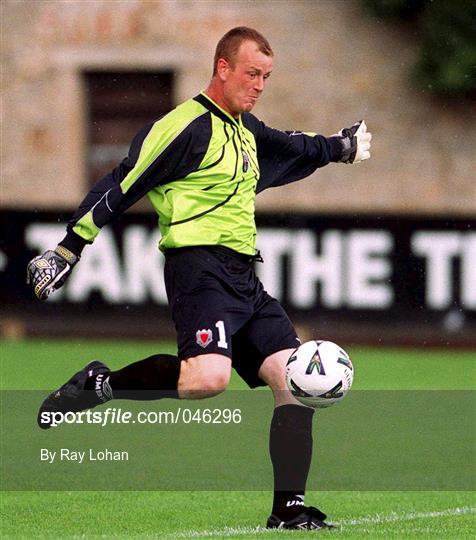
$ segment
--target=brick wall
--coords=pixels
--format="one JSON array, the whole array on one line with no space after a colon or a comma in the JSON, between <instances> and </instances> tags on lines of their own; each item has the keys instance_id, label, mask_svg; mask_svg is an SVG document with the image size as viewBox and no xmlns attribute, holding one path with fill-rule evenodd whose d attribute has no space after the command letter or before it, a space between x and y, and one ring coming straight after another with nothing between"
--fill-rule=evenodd
<instances>
[{"instance_id":1,"label":"brick wall","mask_svg":"<svg viewBox=\"0 0 476 540\"><path fill-rule=\"evenodd\" d=\"M215 43L228 28L242 24L256 27L268 37L276 53L274 71L265 94L255 111L267 124L284 129L299 129L330 134L364 117L374 135L372 161L355 166L333 165L315 174L312 179L261 195L257 206L262 209L350 212L392 212L450 214L474 214L476 210L476 104L440 102L410 87L406 78L414 58L417 38L410 29L391 27L361 13L359 0L281 1L147 1L137 0L48 2L6 0L2 7L3 107L1 152L2 166L1 205L36 208L60 206L75 207L87 188L85 165L86 146L85 99L80 73L87 69L155 69L172 68L177 71L176 86L177 102L194 95L208 84Z\"/></svg>"}]
</instances>

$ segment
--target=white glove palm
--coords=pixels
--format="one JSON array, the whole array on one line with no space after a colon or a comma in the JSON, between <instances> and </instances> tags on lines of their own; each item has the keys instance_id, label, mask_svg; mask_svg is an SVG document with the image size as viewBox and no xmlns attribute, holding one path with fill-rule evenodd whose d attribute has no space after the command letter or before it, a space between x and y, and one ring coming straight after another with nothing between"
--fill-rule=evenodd
<instances>
[{"instance_id":1,"label":"white glove palm","mask_svg":"<svg viewBox=\"0 0 476 540\"><path fill-rule=\"evenodd\" d=\"M371 141L372 137L371 133L367 131L367 127L365 121L362 121L355 135L357 138L357 151L353 163L358 163L362 161L370 158L370 153Z\"/></svg>"},{"instance_id":2,"label":"white glove palm","mask_svg":"<svg viewBox=\"0 0 476 540\"><path fill-rule=\"evenodd\" d=\"M345 163L357 163L370 158L370 144L372 137L371 133L367 131L367 127L365 121L363 120L356 123L349 128L345 128L339 131L338 135L340 139L343 149L343 153L341 161Z\"/></svg>"}]
</instances>

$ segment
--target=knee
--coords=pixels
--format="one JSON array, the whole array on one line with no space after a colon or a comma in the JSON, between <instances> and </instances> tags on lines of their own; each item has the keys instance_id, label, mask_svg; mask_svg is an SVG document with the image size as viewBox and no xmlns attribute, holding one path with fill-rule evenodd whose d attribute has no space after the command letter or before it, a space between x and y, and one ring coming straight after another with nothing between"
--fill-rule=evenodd
<instances>
[{"instance_id":1,"label":"knee","mask_svg":"<svg viewBox=\"0 0 476 540\"><path fill-rule=\"evenodd\" d=\"M276 407L287 404L303 405L296 400L287 387L285 375L287 362L293 351L293 349L288 349L277 352L266 358L261 367L258 375L266 382L273 392Z\"/></svg>"},{"instance_id":2,"label":"knee","mask_svg":"<svg viewBox=\"0 0 476 540\"><path fill-rule=\"evenodd\" d=\"M217 395L225 391L228 386L230 378L230 373L225 371L216 372L206 375L202 378L201 377L200 385L204 394L209 397Z\"/></svg>"},{"instance_id":3,"label":"knee","mask_svg":"<svg viewBox=\"0 0 476 540\"><path fill-rule=\"evenodd\" d=\"M293 350L288 350L280 351L266 358L261 367L258 373L261 379L263 379L272 390L280 391L287 390L285 379L286 367L287 362Z\"/></svg>"},{"instance_id":4,"label":"knee","mask_svg":"<svg viewBox=\"0 0 476 540\"><path fill-rule=\"evenodd\" d=\"M210 355L206 357L204 356L190 358L182 362L178 388L180 397L188 399L193 399L211 397L219 394L225 390L228 386L231 374L231 360L223 356L215 355Z\"/></svg>"}]
</instances>

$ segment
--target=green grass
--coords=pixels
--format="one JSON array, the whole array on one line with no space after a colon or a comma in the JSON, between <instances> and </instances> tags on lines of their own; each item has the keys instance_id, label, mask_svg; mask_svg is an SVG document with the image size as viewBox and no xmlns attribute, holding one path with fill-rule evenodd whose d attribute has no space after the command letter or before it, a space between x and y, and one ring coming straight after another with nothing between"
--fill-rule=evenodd
<instances>
[{"instance_id":1,"label":"green grass","mask_svg":"<svg viewBox=\"0 0 476 540\"><path fill-rule=\"evenodd\" d=\"M4 521L4 537L29 538L214 538L248 538L252 536L287 538L314 538L316 533L304 533L255 530L269 511L269 493L253 492L93 492L44 492L10 493L4 498L6 512L10 518ZM307 498L332 513L332 520L340 526L330 535L347 538L366 536L388 538L470 538L474 537L475 514L470 511L475 502L471 493L448 492L325 492L307 494Z\"/></svg>"},{"instance_id":2,"label":"green grass","mask_svg":"<svg viewBox=\"0 0 476 540\"><path fill-rule=\"evenodd\" d=\"M315 537L314 533L254 531L269 511L270 494L261 492L65 492L19 493L13 492L3 499L7 516L4 523L3 537L30 538L202 538L240 538L259 537L296 538ZM332 537L356 538L365 536L403 538L429 537L438 538L473 538L476 515L470 511L475 502L473 494L455 492L325 492L307 494L307 498L332 514L332 520L340 526L331 532Z\"/></svg>"},{"instance_id":3,"label":"green grass","mask_svg":"<svg viewBox=\"0 0 476 540\"><path fill-rule=\"evenodd\" d=\"M247 492L176 491L114 492L85 491L79 492L1 492L2 538L232 538L299 538L316 537L313 533L269 532L261 528L269 512L271 493L259 491ZM330 520L339 524L339 529L320 534L349 538L372 537L415 538L474 538L476 503L474 492L450 491L328 491L324 492L308 492L306 501L327 511ZM18 342L1 341L1 389L51 389L90 359L99 358L115 368L159 351L174 352L174 344L115 342L25 340ZM348 348L356 368L355 389L376 390L410 390L419 389L474 390L476 379L476 353L469 351L389 349L384 348ZM245 388L243 383L234 376L230 387L237 389ZM317 458L322 441L317 441Z\"/></svg>"},{"instance_id":4,"label":"green grass","mask_svg":"<svg viewBox=\"0 0 476 540\"><path fill-rule=\"evenodd\" d=\"M90 341L82 340L69 341L35 340L18 341L0 341L1 360L0 389L50 389L52 385L59 384L88 361L94 359L100 359L113 369L117 369L133 361L160 352L175 354L175 343ZM476 385L476 352L468 350L368 348L348 348L355 368L354 389L402 390L425 389L446 389L451 390L474 389ZM238 377L233 376L230 389L239 389L247 387Z\"/></svg>"}]
</instances>

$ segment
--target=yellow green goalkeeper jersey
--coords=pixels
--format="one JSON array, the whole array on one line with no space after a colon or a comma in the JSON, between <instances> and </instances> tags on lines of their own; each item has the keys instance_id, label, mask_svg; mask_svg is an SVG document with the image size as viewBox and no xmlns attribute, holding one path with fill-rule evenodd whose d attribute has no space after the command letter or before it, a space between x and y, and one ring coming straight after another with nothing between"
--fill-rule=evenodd
<instances>
[{"instance_id":1,"label":"yellow green goalkeeper jersey","mask_svg":"<svg viewBox=\"0 0 476 540\"><path fill-rule=\"evenodd\" d=\"M268 127L251 114L246 113L234 118L218 106L206 94L202 93L192 99L188 100L155 122L143 128L133 140L128 156L113 171L98 182L83 201L68 225L68 235L62 243L77 252L80 244L91 243L104 225L110 222L146 194L158 215L161 234L160 249L210 245L222 245L244 254L254 255L256 251L255 194L267 188L293 182L311 174L314 170L340 158L342 150L337 139L309 133L279 131Z\"/></svg>"}]
</instances>

